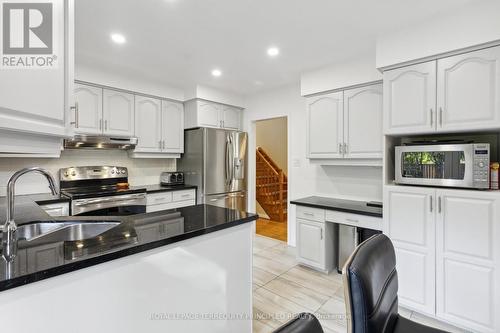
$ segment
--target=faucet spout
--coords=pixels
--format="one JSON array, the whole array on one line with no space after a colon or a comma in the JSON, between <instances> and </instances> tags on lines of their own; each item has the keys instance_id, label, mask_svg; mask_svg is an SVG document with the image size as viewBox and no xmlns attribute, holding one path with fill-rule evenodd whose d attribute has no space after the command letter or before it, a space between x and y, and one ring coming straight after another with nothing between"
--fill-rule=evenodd
<instances>
[{"instance_id":1,"label":"faucet spout","mask_svg":"<svg viewBox=\"0 0 500 333\"><path fill-rule=\"evenodd\" d=\"M18 178L27 173L34 172L39 173L45 176L49 184L49 186L53 195L59 194L54 177L45 169L37 167L32 167L20 170L13 174L9 180L7 186L7 206L6 221L3 227L2 244L2 256L8 261L12 261L16 255L17 249L15 238L15 233L17 229L17 226L14 220L15 196L15 185Z\"/></svg>"}]
</instances>

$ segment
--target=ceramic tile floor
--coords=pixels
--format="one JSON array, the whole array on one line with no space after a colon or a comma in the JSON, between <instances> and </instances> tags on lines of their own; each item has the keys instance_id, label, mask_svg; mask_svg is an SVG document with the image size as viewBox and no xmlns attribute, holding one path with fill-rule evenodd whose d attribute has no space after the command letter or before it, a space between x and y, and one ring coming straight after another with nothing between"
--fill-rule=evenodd
<instances>
[{"instance_id":1,"label":"ceramic tile floor","mask_svg":"<svg viewBox=\"0 0 500 333\"><path fill-rule=\"evenodd\" d=\"M284 242L255 234L253 248L254 257L253 262L253 308L254 312L253 333L264 333L271 332L300 312L310 312L315 314L321 322L325 333L336 333L347 332L345 316L345 309L342 280L340 275L335 272L327 275L302 266L297 266L295 248L289 246ZM443 324L416 314L404 309L399 309L402 315L425 324L438 327L454 333L460 333L467 332Z\"/></svg>"}]
</instances>

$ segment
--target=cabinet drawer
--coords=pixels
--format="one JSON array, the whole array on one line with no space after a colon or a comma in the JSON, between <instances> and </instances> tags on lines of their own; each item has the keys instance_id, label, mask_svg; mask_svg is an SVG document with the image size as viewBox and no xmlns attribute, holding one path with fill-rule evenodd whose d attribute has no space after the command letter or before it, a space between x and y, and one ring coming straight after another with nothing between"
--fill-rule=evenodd
<instances>
[{"instance_id":1,"label":"cabinet drawer","mask_svg":"<svg viewBox=\"0 0 500 333\"><path fill-rule=\"evenodd\" d=\"M155 205L167 203L172 202L172 192L160 192L162 193L147 194L147 205Z\"/></svg>"},{"instance_id":2,"label":"cabinet drawer","mask_svg":"<svg viewBox=\"0 0 500 333\"><path fill-rule=\"evenodd\" d=\"M312 208L303 206L297 206L296 211L297 218L303 219L320 222L325 222L325 210L316 208Z\"/></svg>"},{"instance_id":3,"label":"cabinet drawer","mask_svg":"<svg viewBox=\"0 0 500 333\"><path fill-rule=\"evenodd\" d=\"M355 214L341 212L335 211L326 211L325 217L326 221L331 222L359 227L377 230L382 230L382 218L375 217Z\"/></svg>"},{"instance_id":4,"label":"cabinet drawer","mask_svg":"<svg viewBox=\"0 0 500 333\"><path fill-rule=\"evenodd\" d=\"M178 202L176 201L194 200L195 198L195 191L193 190L184 190L180 191L176 191L172 193L173 196L173 200L171 201Z\"/></svg>"},{"instance_id":5,"label":"cabinet drawer","mask_svg":"<svg viewBox=\"0 0 500 333\"><path fill-rule=\"evenodd\" d=\"M146 208L146 213L156 212L159 211L172 209L184 207L191 206L195 205L195 201L193 198L192 200L188 200L172 202L159 204L152 205L148 205Z\"/></svg>"}]
</instances>

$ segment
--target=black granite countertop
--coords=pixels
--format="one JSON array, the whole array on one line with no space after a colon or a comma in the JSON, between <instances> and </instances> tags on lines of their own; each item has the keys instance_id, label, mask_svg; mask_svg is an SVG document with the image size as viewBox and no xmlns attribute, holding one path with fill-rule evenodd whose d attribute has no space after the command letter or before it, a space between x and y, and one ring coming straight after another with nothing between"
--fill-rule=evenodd
<instances>
[{"instance_id":1,"label":"black granite countertop","mask_svg":"<svg viewBox=\"0 0 500 333\"><path fill-rule=\"evenodd\" d=\"M378 217L382 217L382 203L378 202L371 202L351 200L331 198L314 196L309 197L291 201L292 204L317 208L340 211L362 215Z\"/></svg>"},{"instance_id":2,"label":"black granite countertop","mask_svg":"<svg viewBox=\"0 0 500 333\"><path fill-rule=\"evenodd\" d=\"M157 184L155 185L131 186L130 188L132 189L145 188L147 193L163 192L174 191L184 190L191 189L197 189L197 187L198 186L185 184L181 185L175 185L169 186Z\"/></svg>"},{"instance_id":3,"label":"black granite countertop","mask_svg":"<svg viewBox=\"0 0 500 333\"><path fill-rule=\"evenodd\" d=\"M45 236L31 241L21 240L17 242L18 253L13 262L7 264L4 259L0 257L0 291L6 290L101 263L199 236L256 220L257 216L253 214L207 205L199 205L157 212L121 217L71 217L53 218L47 215L34 201L27 198L16 198L16 207L15 219L19 226L29 224L30 221L46 221L53 223L68 221L116 222L117 224L106 231L86 240L63 240L60 232L56 231L49 237ZM0 200L0 214L5 214L5 203ZM43 261L38 263L37 254L44 250Z\"/></svg>"}]
</instances>

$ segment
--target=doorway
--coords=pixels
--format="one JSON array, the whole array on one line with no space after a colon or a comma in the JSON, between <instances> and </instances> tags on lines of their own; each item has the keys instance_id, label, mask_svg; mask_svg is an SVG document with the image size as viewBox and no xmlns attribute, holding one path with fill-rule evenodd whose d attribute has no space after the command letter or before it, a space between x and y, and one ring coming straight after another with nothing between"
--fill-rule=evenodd
<instances>
[{"instance_id":1,"label":"doorway","mask_svg":"<svg viewBox=\"0 0 500 333\"><path fill-rule=\"evenodd\" d=\"M287 117L276 118L256 121L256 175L255 183L256 203L256 211L259 216L256 226L256 233L263 236L269 237L287 242L288 190L288 124Z\"/></svg>"}]
</instances>

